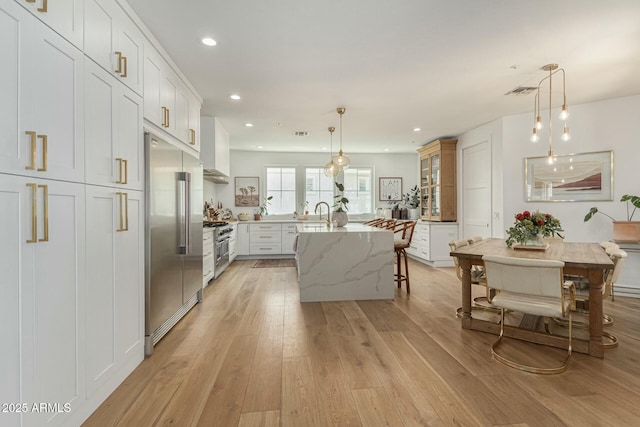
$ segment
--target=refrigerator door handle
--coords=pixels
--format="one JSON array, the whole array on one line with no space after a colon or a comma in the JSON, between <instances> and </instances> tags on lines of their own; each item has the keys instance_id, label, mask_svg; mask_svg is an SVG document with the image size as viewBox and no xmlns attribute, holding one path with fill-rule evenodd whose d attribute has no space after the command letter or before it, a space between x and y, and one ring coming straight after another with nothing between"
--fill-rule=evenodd
<instances>
[{"instance_id":1,"label":"refrigerator door handle","mask_svg":"<svg viewBox=\"0 0 640 427\"><path fill-rule=\"evenodd\" d=\"M178 214L180 225L180 233L179 254L186 254L188 246L188 225L189 221L187 215L186 205L187 193L187 178L185 172L178 172L179 190Z\"/></svg>"},{"instance_id":2,"label":"refrigerator door handle","mask_svg":"<svg viewBox=\"0 0 640 427\"><path fill-rule=\"evenodd\" d=\"M191 172L184 172L185 176L185 239L186 253L188 254L192 253L191 230Z\"/></svg>"}]
</instances>

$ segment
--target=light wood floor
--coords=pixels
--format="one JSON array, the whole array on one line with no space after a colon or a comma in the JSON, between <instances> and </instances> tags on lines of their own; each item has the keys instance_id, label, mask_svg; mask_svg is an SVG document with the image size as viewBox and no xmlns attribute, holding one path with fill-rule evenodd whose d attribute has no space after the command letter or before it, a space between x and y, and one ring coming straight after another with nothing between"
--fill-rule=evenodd
<instances>
[{"instance_id":1,"label":"light wood floor","mask_svg":"<svg viewBox=\"0 0 640 427\"><path fill-rule=\"evenodd\" d=\"M529 374L505 367L492 360L489 348L496 336L462 329L454 311L460 304L460 286L452 269L435 269L416 262L410 264L412 295L397 290L394 301L299 303L295 268L251 268L256 261L236 261L205 293L205 297L156 347L154 351L86 422L85 426L294 426L329 426L336 425L379 426L459 425L472 426L508 425L531 426L628 426L640 423L640 300L619 297L605 303L605 312L615 316L615 325L607 329L620 338L619 348L606 352L604 360L575 353L567 372L553 377ZM525 343L511 343L505 348L515 356L539 363L561 362L564 351Z\"/></svg>"}]
</instances>

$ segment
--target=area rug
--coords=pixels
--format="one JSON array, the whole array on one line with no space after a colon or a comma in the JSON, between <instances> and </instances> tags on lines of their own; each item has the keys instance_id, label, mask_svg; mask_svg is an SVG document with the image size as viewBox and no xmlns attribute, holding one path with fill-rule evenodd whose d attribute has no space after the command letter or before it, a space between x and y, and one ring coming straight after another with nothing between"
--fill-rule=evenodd
<instances>
[{"instance_id":1,"label":"area rug","mask_svg":"<svg viewBox=\"0 0 640 427\"><path fill-rule=\"evenodd\" d=\"M296 267L296 263L295 259L288 258L286 259L262 259L257 261L253 268L263 268L284 267Z\"/></svg>"}]
</instances>

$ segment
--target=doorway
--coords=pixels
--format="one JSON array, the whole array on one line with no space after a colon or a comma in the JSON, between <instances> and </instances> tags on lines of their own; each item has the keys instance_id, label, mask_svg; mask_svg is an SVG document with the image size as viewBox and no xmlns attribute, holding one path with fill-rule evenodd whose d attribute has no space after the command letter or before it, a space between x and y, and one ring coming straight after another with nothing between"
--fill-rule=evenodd
<instances>
[{"instance_id":1,"label":"doorway","mask_svg":"<svg viewBox=\"0 0 640 427\"><path fill-rule=\"evenodd\" d=\"M462 238L469 238L475 236L480 236L487 238L492 236L492 219L491 215L492 209L491 176L492 165L491 158L491 145L489 139L462 149L462 187L463 195L462 199L463 209Z\"/></svg>"}]
</instances>

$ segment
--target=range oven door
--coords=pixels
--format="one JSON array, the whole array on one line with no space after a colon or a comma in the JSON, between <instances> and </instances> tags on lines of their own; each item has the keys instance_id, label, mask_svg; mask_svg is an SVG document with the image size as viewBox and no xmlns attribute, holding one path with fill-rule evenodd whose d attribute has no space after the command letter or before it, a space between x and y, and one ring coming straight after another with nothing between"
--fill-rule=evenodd
<instances>
[{"instance_id":1,"label":"range oven door","mask_svg":"<svg viewBox=\"0 0 640 427\"><path fill-rule=\"evenodd\" d=\"M215 244L214 252L215 256L215 262L214 277L218 277L224 270L229 263L229 236L225 236L216 239Z\"/></svg>"}]
</instances>

